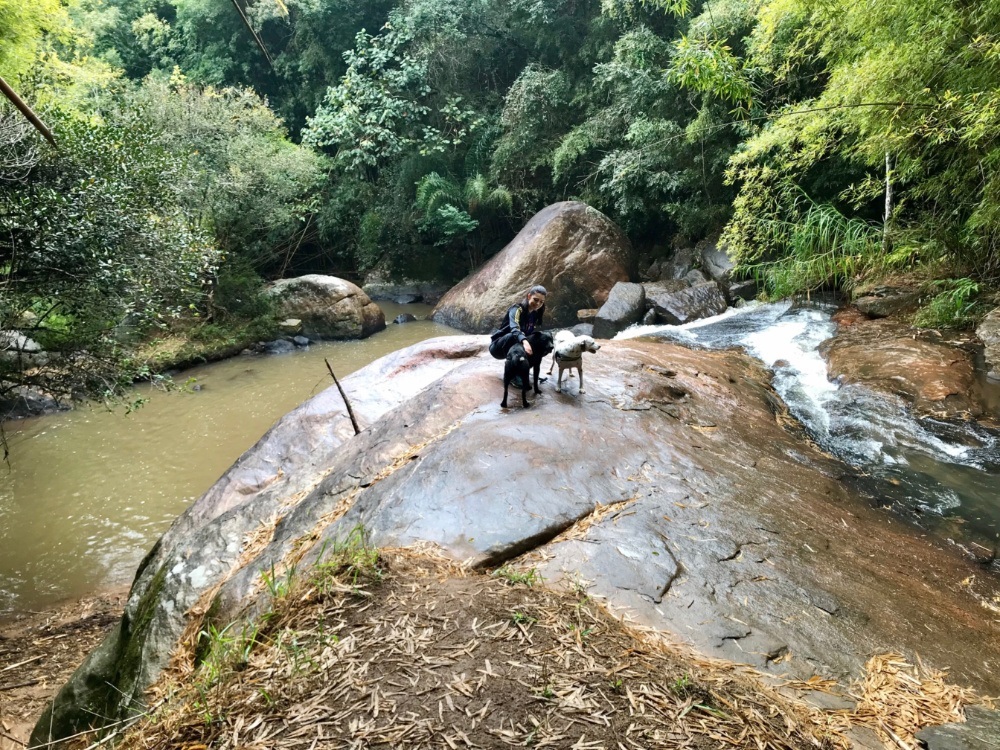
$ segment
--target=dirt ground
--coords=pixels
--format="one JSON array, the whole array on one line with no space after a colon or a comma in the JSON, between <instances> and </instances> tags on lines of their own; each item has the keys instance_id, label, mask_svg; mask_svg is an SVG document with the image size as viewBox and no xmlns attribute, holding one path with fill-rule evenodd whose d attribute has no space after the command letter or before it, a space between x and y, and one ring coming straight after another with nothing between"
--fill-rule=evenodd
<instances>
[{"instance_id":1,"label":"dirt ground","mask_svg":"<svg viewBox=\"0 0 1000 750\"><path fill-rule=\"evenodd\" d=\"M87 655L103 638L120 617L127 592L126 587L83 599L66 603L43 612L28 612L11 619L0 621L0 750L20 750L25 747L32 728L47 702L62 685Z\"/></svg>"},{"instance_id":2,"label":"dirt ground","mask_svg":"<svg viewBox=\"0 0 1000 750\"><path fill-rule=\"evenodd\" d=\"M766 684L754 670L702 657L654 632L625 624L583 593L546 590L530 573L505 568L494 574L471 573L442 560L393 549L362 568L334 566L281 592L273 610L252 622L213 629L194 666L190 659L180 658L148 695L152 713L116 739L118 750L174 748L225 750L323 748L404 750L526 747L583 750L705 750L723 747L780 750L912 747L914 730L929 724L961 720L962 706L977 699L893 656L874 658L849 707L819 707L806 693L826 694L834 686L816 678L805 683Z\"/></svg>"}]
</instances>

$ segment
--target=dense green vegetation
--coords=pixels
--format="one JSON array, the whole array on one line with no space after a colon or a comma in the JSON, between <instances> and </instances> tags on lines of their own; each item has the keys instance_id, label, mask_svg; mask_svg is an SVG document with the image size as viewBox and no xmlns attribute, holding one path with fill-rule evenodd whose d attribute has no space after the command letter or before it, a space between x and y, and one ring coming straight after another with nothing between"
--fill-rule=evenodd
<instances>
[{"instance_id":1,"label":"dense green vegetation","mask_svg":"<svg viewBox=\"0 0 1000 750\"><path fill-rule=\"evenodd\" d=\"M63 395L113 393L143 365L133 357L135 345L158 331L186 328L203 338L251 325L266 331L271 309L260 293L263 279L312 270L357 278L366 273L457 279L501 248L532 213L557 199L582 198L614 218L649 258L720 231L744 273L758 275L773 296L829 286L858 291L892 278L925 285L931 302L918 319L926 325L966 324L1000 279L1000 128L1000 4L888 0L873 6L835 0L198 0L0 0L0 74L22 92L54 131L61 147L53 151L10 106L0 110L0 266L0 330L20 330L64 357L41 369L0 362L1 391L25 381L46 384Z\"/></svg>"}]
</instances>

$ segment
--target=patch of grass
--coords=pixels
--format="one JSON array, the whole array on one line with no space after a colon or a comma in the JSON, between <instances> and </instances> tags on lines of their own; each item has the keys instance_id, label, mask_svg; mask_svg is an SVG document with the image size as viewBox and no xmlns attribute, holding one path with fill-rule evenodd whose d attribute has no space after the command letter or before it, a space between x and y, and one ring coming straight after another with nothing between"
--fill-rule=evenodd
<instances>
[{"instance_id":1,"label":"patch of grass","mask_svg":"<svg viewBox=\"0 0 1000 750\"><path fill-rule=\"evenodd\" d=\"M537 619L525 613L519 611L515 611L511 613L510 619L513 624L532 624L537 622Z\"/></svg>"},{"instance_id":2,"label":"patch of grass","mask_svg":"<svg viewBox=\"0 0 1000 750\"><path fill-rule=\"evenodd\" d=\"M364 584L381 582L384 574L379 551L369 544L367 534L363 527L359 525L353 528L343 541L326 542L313 569L313 583L322 596L340 586L344 580L348 580L351 586L357 589Z\"/></svg>"},{"instance_id":3,"label":"patch of grass","mask_svg":"<svg viewBox=\"0 0 1000 750\"><path fill-rule=\"evenodd\" d=\"M686 696L692 690L692 681L689 674L685 674L673 680L675 681L670 686L671 691L678 696Z\"/></svg>"},{"instance_id":4,"label":"patch of grass","mask_svg":"<svg viewBox=\"0 0 1000 750\"><path fill-rule=\"evenodd\" d=\"M246 667L253 648L260 643L260 630L257 624L246 622L241 623L233 622L220 629L210 622L198 635L198 648L204 655L199 667L198 684L207 689L219 683L231 673L243 671Z\"/></svg>"},{"instance_id":5,"label":"patch of grass","mask_svg":"<svg viewBox=\"0 0 1000 750\"><path fill-rule=\"evenodd\" d=\"M541 577L536 568L533 568L526 572L518 570L508 565L505 565L493 571L491 576L502 579L510 585L524 585L530 587L537 583L541 583Z\"/></svg>"},{"instance_id":6,"label":"patch of grass","mask_svg":"<svg viewBox=\"0 0 1000 750\"><path fill-rule=\"evenodd\" d=\"M930 289L937 292L933 298L916 313L913 324L922 328L964 328L974 323L980 287L978 283L967 277L935 281L928 285Z\"/></svg>"},{"instance_id":7,"label":"patch of grass","mask_svg":"<svg viewBox=\"0 0 1000 750\"><path fill-rule=\"evenodd\" d=\"M291 590L296 570L295 566L291 567L283 576L278 576L272 563L269 573L268 571L261 571L261 577L268 592L275 601L286 596Z\"/></svg>"}]
</instances>

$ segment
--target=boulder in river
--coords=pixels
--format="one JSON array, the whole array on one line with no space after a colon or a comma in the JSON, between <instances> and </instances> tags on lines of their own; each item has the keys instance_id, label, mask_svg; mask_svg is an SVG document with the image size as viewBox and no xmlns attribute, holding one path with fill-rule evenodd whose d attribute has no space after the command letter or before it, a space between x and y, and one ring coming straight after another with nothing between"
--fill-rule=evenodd
<instances>
[{"instance_id":1,"label":"boulder in river","mask_svg":"<svg viewBox=\"0 0 1000 750\"><path fill-rule=\"evenodd\" d=\"M642 284L626 282L618 282L612 289L607 300L599 310L593 322L594 328L594 336L598 338L609 339L614 337L619 331L640 320L645 311L645 292Z\"/></svg>"},{"instance_id":2,"label":"boulder in river","mask_svg":"<svg viewBox=\"0 0 1000 750\"><path fill-rule=\"evenodd\" d=\"M436 304L451 286L443 281L405 279L394 281L385 278L382 272L377 271L368 275L362 288L373 301L389 301L399 304L409 304L418 302L432 305Z\"/></svg>"},{"instance_id":3,"label":"boulder in river","mask_svg":"<svg viewBox=\"0 0 1000 750\"><path fill-rule=\"evenodd\" d=\"M890 319L860 320L855 318L847 325L839 324L837 335L823 344L821 351L828 363L830 377L851 383L862 383L874 389L902 397L919 414L945 419L964 420L981 416L984 412L976 380L973 359L970 352L941 340L931 340L930 334L916 335L910 327Z\"/></svg>"},{"instance_id":4,"label":"boulder in river","mask_svg":"<svg viewBox=\"0 0 1000 750\"><path fill-rule=\"evenodd\" d=\"M503 386L499 364L488 355L485 336L432 339L384 358L342 380L362 432L356 436L339 391L330 387L283 418L166 532L140 566L120 624L59 693L53 711L41 717L32 743L80 730L98 716L114 718L137 710L148 689L168 666L184 675L194 662L198 633L210 625L220 628L268 607L267 577L307 576L329 547L363 527L375 546L433 544L449 557L483 569L507 563L538 568L547 583L585 586L641 623L674 633L704 652L804 679L816 674L846 682L872 653L884 650L918 651L925 664L950 668L952 678L992 693L1000 687L1000 641L997 624L979 604L1000 595L1000 586L973 564L869 506L838 481L846 469L788 426L765 369L738 351L709 352L643 340L611 341L587 362L587 395L565 398L546 386L533 409L504 414L498 406Z\"/></svg>"},{"instance_id":5,"label":"boulder in river","mask_svg":"<svg viewBox=\"0 0 1000 750\"><path fill-rule=\"evenodd\" d=\"M987 370L987 374L991 379L1000 380L1000 308L996 308L986 315L975 331L985 348L984 354Z\"/></svg>"},{"instance_id":6,"label":"boulder in river","mask_svg":"<svg viewBox=\"0 0 1000 750\"><path fill-rule=\"evenodd\" d=\"M488 333L498 325L505 311L514 303L523 300L532 284L542 284L549 291L544 322L546 327L571 326L577 322L576 315L578 309L601 307L616 282L629 280L629 266L632 260L632 248L625 234L605 215L582 202L568 201L554 204L537 213L508 245L479 270L466 278L447 293L434 309L431 319L468 332Z\"/></svg>"},{"instance_id":7,"label":"boulder in river","mask_svg":"<svg viewBox=\"0 0 1000 750\"><path fill-rule=\"evenodd\" d=\"M355 284L337 277L313 274L300 277L280 280L274 283L269 291L276 297L281 314L287 317L302 320L301 333L312 339L338 339L365 338L376 332L385 328L385 318L381 309Z\"/></svg>"},{"instance_id":8,"label":"boulder in river","mask_svg":"<svg viewBox=\"0 0 1000 750\"><path fill-rule=\"evenodd\" d=\"M680 289L676 291L662 291L653 285L648 285L646 290L647 304L656 311L658 322L666 324L679 325L719 314L725 311L727 307L725 296L717 283L713 281Z\"/></svg>"},{"instance_id":9,"label":"boulder in river","mask_svg":"<svg viewBox=\"0 0 1000 750\"><path fill-rule=\"evenodd\" d=\"M399 314L393 321L394 324L403 324L416 321L416 318L413 314Z\"/></svg>"},{"instance_id":10,"label":"boulder in river","mask_svg":"<svg viewBox=\"0 0 1000 750\"><path fill-rule=\"evenodd\" d=\"M879 287L853 301L855 307L869 317L878 318L883 318L914 311L919 305L921 294L920 290L909 287L902 288L886 287Z\"/></svg>"}]
</instances>

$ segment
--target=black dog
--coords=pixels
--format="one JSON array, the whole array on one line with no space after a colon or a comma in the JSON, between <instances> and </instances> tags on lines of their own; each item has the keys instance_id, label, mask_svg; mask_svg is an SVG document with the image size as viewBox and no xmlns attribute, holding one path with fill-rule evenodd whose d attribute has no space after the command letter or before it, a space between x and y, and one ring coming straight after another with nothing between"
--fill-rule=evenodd
<instances>
[{"instance_id":1,"label":"black dog","mask_svg":"<svg viewBox=\"0 0 1000 750\"><path fill-rule=\"evenodd\" d=\"M516 344L507 352L504 371L504 395L501 405L502 409L508 407L508 389L512 380L516 377L520 378L522 386L522 404L525 408L530 406L527 397L530 375L533 374L533 387L536 394L541 393L538 386L539 378L539 372L543 358L553 350L553 336L547 332L537 331L526 337L532 348L532 355L527 355L521 343Z\"/></svg>"}]
</instances>

